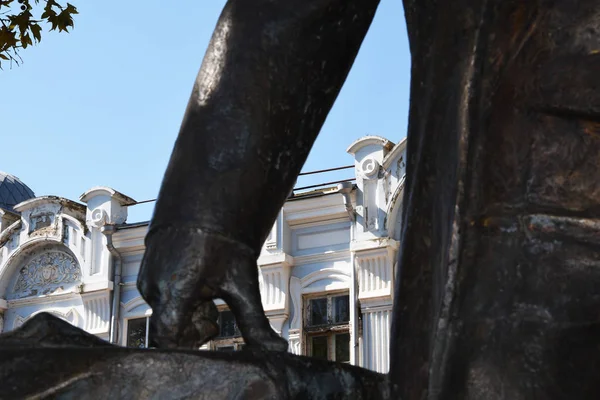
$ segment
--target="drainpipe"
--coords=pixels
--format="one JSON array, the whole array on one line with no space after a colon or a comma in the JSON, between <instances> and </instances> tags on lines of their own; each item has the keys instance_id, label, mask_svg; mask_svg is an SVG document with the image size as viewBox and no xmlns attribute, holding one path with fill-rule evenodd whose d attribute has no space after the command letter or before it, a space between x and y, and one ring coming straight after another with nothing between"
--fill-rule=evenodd
<instances>
[{"instance_id":1,"label":"drainpipe","mask_svg":"<svg viewBox=\"0 0 600 400\"><path fill-rule=\"evenodd\" d=\"M355 252L351 251L350 257L351 271L351 275L350 298L352 302L350 319L351 331L351 338L352 344L350 358L351 365L360 365L359 348L359 329L358 325L359 321L358 314L358 286L355 261ZM337 185L337 191L342 195L345 207L351 221L350 232L350 244L354 243L355 231L356 213L353 207L350 195L354 186L351 182L342 182Z\"/></svg>"},{"instance_id":2,"label":"drainpipe","mask_svg":"<svg viewBox=\"0 0 600 400\"><path fill-rule=\"evenodd\" d=\"M350 255L351 271L351 279L350 294L353 304L351 308L351 337L352 341L351 364L358 366L360 365L360 356L359 352L360 348L359 327L360 322L358 312L359 308L358 295L358 285L355 251L351 251ZM350 244L354 242L355 225L354 221L351 225L350 236Z\"/></svg>"},{"instance_id":3,"label":"drainpipe","mask_svg":"<svg viewBox=\"0 0 600 400\"><path fill-rule=\"evenodd\" d=\"M111 269L113 272L113 292L110 327L109 340L110 343L116 344L118 340L118 325L120 308L121 286L122 264L122 258L120 254L113 245L112 236L116 230L115 225L107 224L101 227L100 231L103 233L107 240L107 248L111 254L110 261Z\"/></svg>"}]
</instances>

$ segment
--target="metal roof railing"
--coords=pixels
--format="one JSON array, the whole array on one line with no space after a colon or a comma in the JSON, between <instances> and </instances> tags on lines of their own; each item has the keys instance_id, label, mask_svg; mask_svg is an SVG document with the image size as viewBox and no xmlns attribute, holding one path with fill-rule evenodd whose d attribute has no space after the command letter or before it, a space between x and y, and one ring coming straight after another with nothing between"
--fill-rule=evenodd
<instances>
[{"instance_id":1,"label":"metal roof railing","mask_svg":"<svg viewBox=\"0 0 600 400\"><path fill-rule=\"evenodd\" d=\"M314 189L331 185L335 185L339 183L347 182L351 182L357 180L354 178L333 181L317 184L294 188L290 197L300 195L303 193L295 194L295 192L310 189ZM331 168L313 171L305 172L300 173L299 176L303 176L312 175L354 168L354 164L345 166ZM132 203L124 205L126 206L133 206L147 203L154 202L158 199L154 198L156 199L151 199L139 201Z\"/></svg>"}]
</instances>

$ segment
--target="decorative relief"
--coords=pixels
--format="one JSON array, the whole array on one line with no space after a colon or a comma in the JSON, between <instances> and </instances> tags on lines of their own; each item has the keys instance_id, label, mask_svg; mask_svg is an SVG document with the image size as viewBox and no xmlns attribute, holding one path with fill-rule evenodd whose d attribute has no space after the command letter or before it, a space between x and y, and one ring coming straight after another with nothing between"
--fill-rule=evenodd
<instances>
[{"instance_id":1,"label":"decorative relief","mask_svg":"<svg viewBox=\"0 0 600 400\"><path fill-rule=\"evenodd\" d=\"M392 283L392 276L391 261L387 253L374 254L364 255L357 254L356 259L358 266L357 274L359 290L359 298L365 298L391 295Z\"/></svg>"},{"instance_id":2,"label":"decorative relief","mask_svg":"<svg viewBox=\"0 0 600 400\"><path fill-rule=\"evenodd\" d=\"M81 318L81 317L78 312L74 309L70 309L67 313L64 313L60 311L56 310L44 310L40 312L44 312L52 314L57 317L62 319L67 322L68 322L74 326L80 326ZM33 315L36 315L40 313L37 313Z\"/></svg>"},{"instance_id":3,"label":"decorative relief","mask_svg":"<svg viewBox=\"0 0 600 400\"><path fill-rule=\"evenodd\" d=\"M79 326L81 318L75 309L72 309L65 313L57 310L50 309L46 310L42 310L34 313L27 317L24 317L20 315L16 315L13 325L13 330L20 327L28 320L39 314L44 313L48 313L53 315L75 326Z\"/></svg>"},{"instance_id":4,"label":"decorative relief","mask_svg":"<svg viewBox=\"0 0 600 400\"><path fill-rule=\"evenodd\" d=\"M41 213L43 214L31 215L30 220L30 232L36 230L48 227L53 224L54 220L54 213Z\"/></svg>"},{"instance_id":5,"label":"decorative relief","mask_svg":"<svg viewBox=\"0 0 600 400\"><path fill-rule=\"evenodd\" d=\"M29 237L52 236L58 236L58 225L56 219L55 214L51 212L48 212L35 215L31 215L29 223Z\"/></svg>"},{"instance_id":6,"label":"decorative relief","mask_svg":"<svg viewBox=\"0 0 600 400\"><path fill-rule=\"evenodd\" d=\"M108 331L109 327L110 311L110 307L108 294L100 297L93 297L84 300L85 318L85 331L92 333L100 333Z\"/></svg>"},{"instance_id":7,"label":"decorative relief","mask_svg":"<svg viewBox=\"0 0 600 400\"><path fill-rule=\"evenodd\" d=\"M265 310L284 309L286 305L286 300L287 286L289 279L289 267L285 265L277 265L273 266L262 266L260 269L261 283L260 287L263 306Z\"/></svg>"},{"instance_id":8,"label":"decorative relief","mask_svg":"<svg viewBox=\"0 0 600 400\"><path fill-rule=\"evenodd\" d=\"M278 246L278 239L277 234L278 224L278 220L277 220L271 230L265 242L265 248L268 250L276 250Z\"/></svg>"},{"instance_id":9,"label":"decorative relief","mask_svg":"<svg viewBox=\"0 0 600 400\"><path fill-rule=\"evenodd\" d=\"M34 258L19 271L19 275L13 288L13 294L10 298L20 298L39 295L44 295L65 290L65 286L81 282L81 272L77 261L70 255L60 251L49 251Z\"/></svg>"},{"instance_id":10,"label":"decorative relief","mask_svg":"<svg viewBox=\"0 0 600 400\"><path fill-rule=\"evenodd\" d=\"M364 176L368 178L372 178L378 174L380 165L375 159L371 158L367 158L362 161L360 165L361 171Z\"/></svg>"},{"instance_id":11,"label":"decorative relief","mask_svg":"<svg viewBox=\"0 0 600 400\"><path fill-rule=\"evenodd\" d=\"M91 224L95 227L99 227L103 225L104 225L107 220L107 215L106 211L101 208L96 208L98 209L93 210L91 214Z\"/></svg>"},{"instance_id":12,"label":"decorative relief","mask_svg":"<svg viewBox=\"0 0 600 400\"><path fill-rule=\"evenodd\" d=\"M290 332L289 336L288 341L289 346L288 351L293 354L298 355L302 355L301 347L301 343L300 336L299 332Z\"/></svg>"}]
</instances>

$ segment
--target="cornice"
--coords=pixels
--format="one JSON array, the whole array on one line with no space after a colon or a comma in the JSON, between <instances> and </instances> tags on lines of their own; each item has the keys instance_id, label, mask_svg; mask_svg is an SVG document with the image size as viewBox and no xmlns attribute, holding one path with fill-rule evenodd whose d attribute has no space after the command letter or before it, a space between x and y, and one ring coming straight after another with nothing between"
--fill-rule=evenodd
<instances>
[{"instance_id":1,"label":"cornice","mask_svg":"<svg viewBox=\"0 0 600 400\"><path fill-rule=\"evenodd\" d=\"M116 231L113 236L113 243L116 248L122 253L128 253L138 251L143 251L145 248L144 240L148 230L148 225L143 225L141 226L129 229L119 230Z\"/></svg>"},{"instance_id":2,"label":"cornice","mask_svg":"<svg viewBox=\"0 0 600 400\"><path fill-rule=\"evenodd\" d=\"M275 266L281 264L294 265L294 258L288 254L283 252L278 253L270 254L261 254L258 259L257 263L259 267L266 267Z\"/></svg>"},{"instance_id":3,"label":"cornice","mask_svg":"<svg viewBox=\"0 0 600 400\"><path fill-rule=\"evenodd\" d=\"M396 250L399 248L399 242L391 238L387 237L377 238L350 242L350 251L357 252L372 250L383 249L390 248Z\"/></svg>"},{"instance_id":4,"label":"cornice","mask_svg":"<svg viewBox=\"0 0 600 400\"><path fill-rule=\"evenodd\" d=\"M18 299L7 300L8 308L19 307L36 304L42 304L53 303L63 301L81 299L80 293L76 290L72 290L64 293L54 294L36 297L29 297Z\"/></svg>"},{"instance_id":5,"label":"cornice","mask_svg":"<svg viewBox=\"0 0 600 400\"><path fill-rule=\"evenodd\" d=\"M310 264L326 261L333 261L350 260L350 251L346 249L345 250L335 251L324 253L320 253L298 256L293 257L293 261L295 266Z\"/></svg>"}]
</instances>

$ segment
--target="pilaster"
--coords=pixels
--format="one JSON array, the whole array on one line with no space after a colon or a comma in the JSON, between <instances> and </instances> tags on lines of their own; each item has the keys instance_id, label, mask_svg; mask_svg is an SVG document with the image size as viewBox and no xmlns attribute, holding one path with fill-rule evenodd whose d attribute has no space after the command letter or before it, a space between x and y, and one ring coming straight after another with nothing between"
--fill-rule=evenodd
<instances>
[{"instance_id":1,"label":"pilaster","mask_svg":"<svg viewBox=\"0 0 600 400\"><path fill-rule=\"evenodd\" d=\"M355 157L355 165L356 185L358 186L356 211L357 215L357 227L355 240L362 240L371 238L381 236L380 232L385 229L385 216L383 210L386 208L381 206L386 200L383 191L383 184L381 178L384 172L382 166L384 158L393 146L391 142L386 139L376 136L366 136L354 142L346 151Z\"/></svg>"},{"instance_id":2,"label":"pilaster","mask_svg":"<svg viewBox=\"0 0 600 400\"><path fill-rule=\"evenodd\" d=\"M85 220L88 231L87 236L89 240L88 253L90 259L88 275L84 283L84 292L82 296L85 318L85 330L100 337L108 339L110 330L112 293L113 290L121 290L120 287L114 287L112 265L112 255L107 246L107 238L102 232L102 226L124 224L127 219L127 205L135 204L135 200L109 187L94 187L80 196L80 200L87 204Z\"/></svg>"},{"instance_id":3,"label":"pilaster","mask_svg":"<svg viewBox=\"0 0 600 400\"><path fill-rule=\"evenodd\" d=\"M288 351L293 354L298 355L302 355L302 348L301 333L299 329L293 329L295 330L290 329L288 337L288 341L289 345Z\"/></svg>"},{"instance_id":4,"label":"pilaster","mask_svg":"<svg viewBox=\"0 0 600 400\"><path fill-rule=\"evenodd\" d=\"M111 255L107 247L107 242L106 238L101 231L102 226L108 224L124 224L127 218L127 205L135 203L135 200L113 189L106 187L94 187L80 196L80 200L87 204L85 219L86 225L88 229L88 236L91 247L88 251L90 258L90 262L89 275L84 283L89 284L95 282L112 280L109 269Z\"/></svg>"},{"instance_id":5,"label":"pilaster","mask_svg":"<svg viewBox=\"0 0 600 400\"><path fill-rule=\"evenodd\" d=\"M351 249L355 262L355 271L357 279L357 296L362 317L362 337L360 343L360 366L382 373L388 372L389 364L388 354L390 341L391 313L393 300L394 265L399 242L389 238L382 238L378 239L352 242Z\"/></svg>"},{"instance_id":6,"label":"pilaster","mask_svg":"<svg viewBox=\"0 0 600 400\"><path fill-rule=\"evenodd\" d=\"M283 330L283 325L289 316L289 286L291 267L293 264L293 258L282 252L280 253L266 255L259 258L259 279L262 303L266 314L274 330L281 334Z\"/></svg>"},{"instance_id":7,"label":"pilaster","mask_svg":"<svg viewBox=\"0 0 600 400\"><path fill-rule=\"evenodd\" d=\"M102 291L99 291L82 294L82 298L84 307L84 320L85 322L84 329L89 333L101 336L104 334L108 336L110 325L110 315L111 311L110 302L110 293L107 289Z\"/></svg>"}]
</instances>

